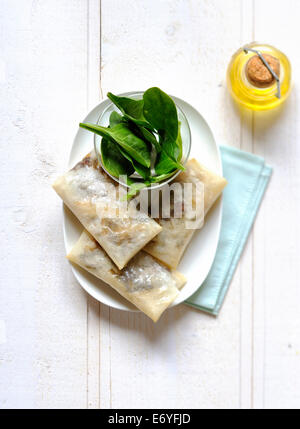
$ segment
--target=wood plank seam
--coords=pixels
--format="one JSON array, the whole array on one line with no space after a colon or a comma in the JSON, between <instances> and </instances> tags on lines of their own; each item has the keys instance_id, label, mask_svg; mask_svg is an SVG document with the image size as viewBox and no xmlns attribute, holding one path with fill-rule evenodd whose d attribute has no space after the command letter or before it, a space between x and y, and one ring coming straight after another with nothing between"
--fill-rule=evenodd
<instances>
[{"instance_id":1,"label":"wood plank seam","mask_svg":"<svg viewBox=\"0 0 300 429\"><path fill-rule=\"evenodd\" d=\"M86 43L87 79L87 113L98 103L101 96L101 76L100 78L101 68L100 45L101 0L87 0L86 7L87 30ZM92 297L87 296L87 389L87 393L86 408L100 408L100 346L100 303L95 301Z\"/></svg>"},{"instance_id":2,"label":"wood plank seam","mask_svg":"<svg viewBox=\"0 0 300 429\"><path fill-rule=\"evenodd\" d=\"M253 310L254 300L254 294L253 290L254 286L253 280L254 278L253 233L250 233L249 239L239 265L240 279L240 408L253 408L253 335L253 320L254 314ZM253 0L241 1L241 39L240 44L242 46L254 39L254 27L255 23L254 12L255 5ZM242 110L240 113L240 149L253 153L253 112Z\"/></svg>"}]
</instances>

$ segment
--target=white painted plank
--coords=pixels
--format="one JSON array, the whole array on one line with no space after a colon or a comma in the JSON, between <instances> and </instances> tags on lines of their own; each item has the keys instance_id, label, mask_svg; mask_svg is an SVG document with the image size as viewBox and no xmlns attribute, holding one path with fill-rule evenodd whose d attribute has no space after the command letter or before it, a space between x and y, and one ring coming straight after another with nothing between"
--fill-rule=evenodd
<instances>
[{"instance_id":1,"label":"white painted plank","mask_svg":"<svg viewBox=\"0 0 300 429\"><path fill-rule=\"evenodd\" d=\"M87 21L86 1L49 0L41 2L24 0L2 0L0 16L1 60L6 72L0 83L1 110L0 115L2 135L0 176L2 197L1 259L0 318L6 329L6 342L0 346L0 407L67 408L86 406L86 375L87 371L86 326L86 297L74 279L65 258L62 236L62 216L61 203L50 186L55 177L65 169L68 153L78 122L87 111L87 75L86 71Z\"/></svg>"},{"instance_id":2,"label":"white painted plank","mask_svg":"<svg viewBox=\"0 0 300 429\"><path fill-rule=\"evenodd\" d=\"M269 164L275 168L272 180L255 226L255 243L254 247L255 263L255 279L254 312L255 316L254 335L255 346L254 353L254 406L269 408L299 408L300 400L300 381L298 376L300 369L300 343L299 339L300 317L299 267L300 237L299 223L300 203L299 192L300 170L300 153L299 144L300 126L298 110L299 89L296 83L289 101L281 111L265 115L255 114L255 152L264 156ZM300 61L298 53L300 4L297 0L277 1L266 0L262 2L255 1L255 38L275 45L291 58L295 82L300 71Z\"/></svg>"},{"instance_id":3,"label":"white painted plank","mask_svg":"<svg viewBox=\"0 0 300 429\"><path fill-rule=\"evenodd\" d=\"M112 372L111 353L111 325L110 316L112 309L101 303L100 310L100 359L99 382L99 398L100 408L111 408L112 403L111 398L111 376ZM123 354L121 349L121 353L119 357L122 358ZM123 376L119 382L122 383L123 381Z\"/></svg>"},{"instance_id":4,"label":"white painted plank","mask_svg":"<svg viewBox=\"0 0 300 429\"><path fill-rule=\"evenodd\" d=\"M231 103L226 91L225 79L226 67L231 55L240 46L241 30L241 10L239 1L228 1L224 9L222 1L129 1L103 0L102 5L102 88L105 95L109 90L116 93L143 89L155 85L190 102L201 112L212 126L219 144L240 145L240 119L233 110L228 108ZM240 311L240 284L238 274L234 279L220 317L216 319L184 306L169 310L156 325L140 314L127 314L112 309L100 320L110 331L110 342L106 337L100 345L102 352L110 343L110 352L105 352L106 360L101 365L100 379L107 379L109 369L111 378L101 391L101 403L114 407L168 407L231 408L240 406L240 333L239 329Z\"/></svg>"}]
</instances>

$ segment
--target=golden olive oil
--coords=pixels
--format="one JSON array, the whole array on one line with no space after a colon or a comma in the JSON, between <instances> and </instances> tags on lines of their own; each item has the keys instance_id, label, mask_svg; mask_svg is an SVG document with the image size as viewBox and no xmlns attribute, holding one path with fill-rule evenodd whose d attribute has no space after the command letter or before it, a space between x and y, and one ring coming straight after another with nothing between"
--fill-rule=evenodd
<instances>
[{"instance_id":1,"label":"golden olive oil","mask_svg":"<svg viewBox=\"0 0 300 429\"><path fill-rule=\"evenodd\" d=\"M279 106L289 95L291 87L291 65L286 55L271 45L254 42L239 49L233 56L229 64L227 72L227 84L232 96L239 104L252 110L268 110ZM246 48L254 49L263 55L270 55L279 61L279 83L274 78L269 86L262 87L255 84L249 80L248 73L246 68L250 58L257 54L251 51L245 52ZM278 94L278 83L280 86Z\"/></svg>"}]
</instances>

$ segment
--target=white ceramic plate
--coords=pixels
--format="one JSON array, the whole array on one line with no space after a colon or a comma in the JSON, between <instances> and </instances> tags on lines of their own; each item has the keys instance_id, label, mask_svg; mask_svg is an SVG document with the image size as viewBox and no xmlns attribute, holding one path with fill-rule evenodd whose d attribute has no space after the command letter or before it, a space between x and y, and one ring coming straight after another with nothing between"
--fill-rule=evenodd
<instances>
[{"instance_id":1,"label":"white ceramic plate","mask_svg":"<svg viewBox=\"0 0 300 429\"><path fill-rule=\"evenodd\" d=\"M190 297L199 287L205 279L213 262L219 237L222 211L222 202L220 199L209 214L202 229L196 232L181 261L178 270L186 276L187 283L171 306L175 306ZM219 150L209 126L201 115L191 105L176 97L172 97L186 115L191 129L192 140L191 157L195 157L201 163L216 173L222 176L222 165ZM138 311L136 308L109 286L79 267L72 264L73 273L80 284L91 296L105 304L118 309L132 311ZM73 167L80 160L93 148L94 134L79 128L74 140L69 159L69 168ZM68 253L82 232L82 226L72 213L64 205L64 236L65 246ZM111 101L106 100L93 109L87 116L84 121L96 123L101 113ZM131 93L127 93L122 96L130 96Z\"/></svg>"}]
</instances>

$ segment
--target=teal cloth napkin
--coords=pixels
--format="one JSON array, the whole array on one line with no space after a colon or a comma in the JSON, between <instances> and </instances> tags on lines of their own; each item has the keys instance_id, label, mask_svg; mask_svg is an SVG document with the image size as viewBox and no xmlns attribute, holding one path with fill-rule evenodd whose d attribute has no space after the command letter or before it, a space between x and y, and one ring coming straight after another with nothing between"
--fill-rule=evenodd
<instances>
[{"instance_id":1,"label":"teal cloth napkin","mask_svg":"<svg viewBox=\"0 0 300 429\"><path fill-rule=\"evenodd\" d=\"M206 279L202 285L185 303L196 308L214 315L218 315L230 283L249 234L265 191L272 173L272 168L265 164L264 159L249 153L234 148L222 146L220 147L223 167L223 175L227 179L228 183L223 193L223 209L222 222L220 236L215 258L211 269Z\"/></svg>"}]
</instances>

